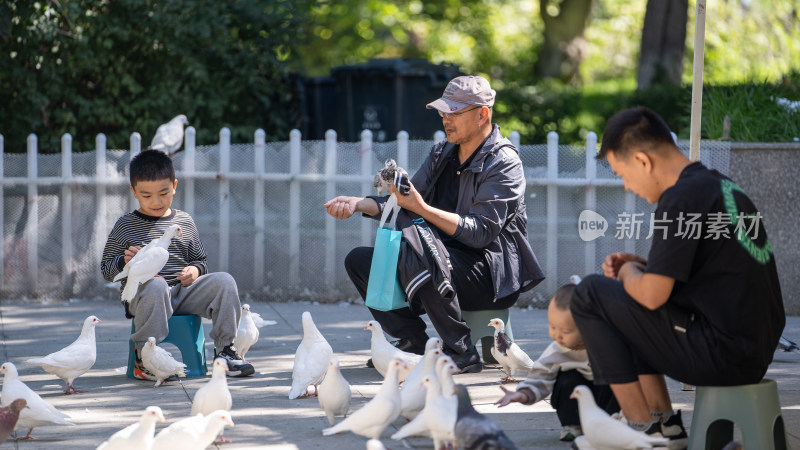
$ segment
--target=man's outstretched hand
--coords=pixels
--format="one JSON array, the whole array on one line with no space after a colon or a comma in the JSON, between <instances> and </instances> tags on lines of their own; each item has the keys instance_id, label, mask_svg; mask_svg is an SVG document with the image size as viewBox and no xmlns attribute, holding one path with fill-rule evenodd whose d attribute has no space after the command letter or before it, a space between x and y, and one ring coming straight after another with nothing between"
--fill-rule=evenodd
<instances>
[{"instance_id":1,"label":"man's outstretched hand","mask_svg":"<svg viewBox=\"0 0 800 450\"><path fill-rule=\"evenodd\" d=\"M613 279L617 279L621 266L628 262L633 261L646 265L646 260L639 256L634 254L621 252L611 254L607 255L605 260L602 264L603 272L605 276Z\"/></svg>"}]
</instances>

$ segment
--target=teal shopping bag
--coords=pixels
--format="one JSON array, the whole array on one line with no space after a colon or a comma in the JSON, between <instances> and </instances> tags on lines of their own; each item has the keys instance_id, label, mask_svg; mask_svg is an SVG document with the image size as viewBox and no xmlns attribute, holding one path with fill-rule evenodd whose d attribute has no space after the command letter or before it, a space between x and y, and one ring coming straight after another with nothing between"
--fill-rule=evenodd
<instances>
[{"instance_id":1,"label":"teal shopping bag","mask_svg":"<svg viewBox=\"0 0 800 450\"><path fill-rule=\"evenodd\" d=\"M395 230L395 222L399 209L395 195L392 194L386 204L378 227L368 283L366 301L368 307L382 311L388 311L408 307L408 302L397 278L397 266L402 236L402 232ZM393 212L391 221L386 225L386 220L390 212Z\"/></svg>"}]
</instances>

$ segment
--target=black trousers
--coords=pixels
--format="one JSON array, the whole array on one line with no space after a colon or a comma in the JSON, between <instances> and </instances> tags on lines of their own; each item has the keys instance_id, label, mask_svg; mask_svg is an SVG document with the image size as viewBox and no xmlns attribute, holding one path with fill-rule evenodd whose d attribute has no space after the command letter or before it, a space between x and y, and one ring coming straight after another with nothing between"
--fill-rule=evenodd
<instances>
[{"instance_id":1,"label":"black trousers","mask_svg":"<svg viewBox=\"0 0 800 450\"><path fill-rule=\"evenodd\" d=\"M575 322L584 340L596 384L616 384L636 381L639 374L664 374L676 380L695 385L706 386L724 386L756 383L763 377L768 367L759 362L731 364L730 356L719 350L714 331L704 318L669 301L661 307L653 311L642 306L626 293L621 282L599 275L589 275L577 286L573 294L570 307Z\"/></svg>"},{"instance_id":2,"label":"black trousers","mask_svg":"<svg viewBox=\"0 0 800 450\"><path fill-rule=\"evenodd\" d=\"M580 425L580 421L577 400L569 398L575 387L579 385L585 385L591 390L598 406L610 414L620 411L620 408L614 395L609 386L605 385L597 385L583 376L578 370L559 371L551 393L551 405L556 411L560 422L562 426L573 425Z\"/></svg>"},{"instance_id":3,"label":"black trousers","mask_svg":"<svg viewBox=\"0 0 800 450\"><path fill-rule=\"evenodd\" d=\"M461 310L501 309L506 308L515 302L518 294L493 302L493 288L488 268L482 254L448 247L452 268L452 280L457 295L450 301L441 297L430 282L425 283L409 302L410 307L391 311L381 311L369 308L372 315L390 336L400 339L408 339L417 344L423 345L427 339L426 324L419 316L427 313L437 333L445 345L457 353L463 353L473 347L470 336L470 329L461 317ZM348 274L362 298L365 299L374 247L356 247L345 257L345 267Z\"/></svg>"}]
</instances>

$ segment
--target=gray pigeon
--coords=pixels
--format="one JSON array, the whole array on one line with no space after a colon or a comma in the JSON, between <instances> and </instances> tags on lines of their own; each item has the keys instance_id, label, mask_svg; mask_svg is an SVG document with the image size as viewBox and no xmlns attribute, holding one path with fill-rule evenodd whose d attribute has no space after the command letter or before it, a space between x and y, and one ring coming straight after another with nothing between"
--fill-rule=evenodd
<instances>
[{"instance_id":1,"label":"gray pigeon","mask_svg":"<svg viewBox=\"0 0 800 450\"><path fill-rule=\"evenodd\" d=\"M8 406L0 408L0 443L4 443L13 432L19 418L20 411L27 407L27 401L23 398L19 398L15 400Z\"/></svg>"},{"instance_id":2,"label":"gray pigeon","mask_svg":"<svg viewBox=\"0 0 800 450\"><path fill-rule=\"evenodd\" d=\"M458 400L457 421L454 429L458 449L471 450L515 450L518 449L502 430L491 418L476 411L472 405L468 391L464 385L456 384L454 389Z\"/></svg>"},{"instance_id":3,"label":"gray pigeon","mask_svg":"<svg viewBox=\"0 0 800 450\"><path fill-rule=\"evenodd\" d=\"M410 188L407 179L407 173L403 168L399 167L394 159L387 159L385 162L385 166L376 173L373 184L377 191L377 195L380 196L389 195L393 183L396 186L402 195L408 195ZM405 182L403 179L403 175L405 175Z\"/></svg>"},{"instance_id":4,"label":"gray pigeon","mask_svg":"<svg viewBox=\"0 0 800 450\"><path fill-rule=\"evenodd\" d=\"M796 343L789 340L782 336L781 336L778 344L777 349L783 350L785 352L793 352L800 353L800 347Z\"/></svg>"}]
</instances>

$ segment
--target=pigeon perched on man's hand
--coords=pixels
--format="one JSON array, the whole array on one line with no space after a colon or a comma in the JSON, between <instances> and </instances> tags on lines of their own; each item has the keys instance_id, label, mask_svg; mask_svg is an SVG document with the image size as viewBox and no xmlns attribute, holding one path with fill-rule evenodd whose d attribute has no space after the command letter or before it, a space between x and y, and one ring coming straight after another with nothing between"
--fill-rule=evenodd
<instances>
[{"instance_id":1,"label":"pigeon perched on man's hand","mask_svg":"<svg viewBox=\"0 0 800 450\"><path fill-rule=\"evenodd\" d=\"M410 191L410 187L407 172L392 159L386 159L384 167L377 172L374 178L373 184L377 191L378 196L390 195L392 185L396 186L401 195L408 195Z\"/></svg>"},{"instance_id":2,"label":"pigeon perched on man's hand","mask_svg":"<svg viewBox=\"0 0 800 450\"><path fill-rule=\"evenodd\" d=\"M171 157L176 153L183 143L184 133L184 126L189 124L187 117L182 114L175 117L167 123L163 124L158 127L148 150L159 150Z\"/></svg>"},{"instance_id":3,"label":"pigeon perched on man's hand","mask_svg":"<svg viewBox=\"0 0 800 450\"><path fill-rule=\"evenodd\" d=\"M32 358L24 361L25 364L38 365L48 372L62 379L66 384L65 394L70 394L84 392L76 389L73 384L74 380L88 371L94 364L96 360L96 350L95 327L101 320L93 315L85 319L79 337L70 345L56 352L40 358Z\"/></svg>"}]
</instances>

